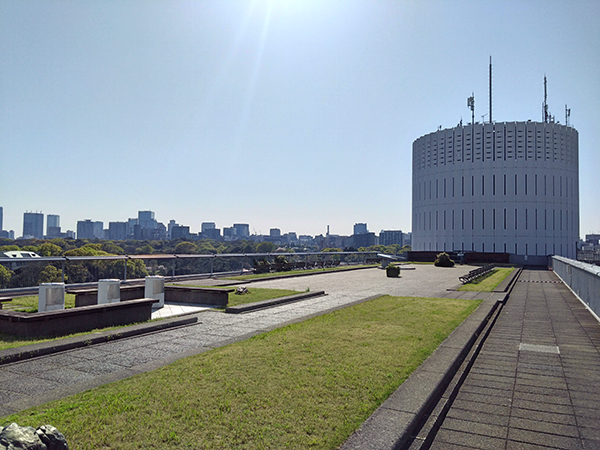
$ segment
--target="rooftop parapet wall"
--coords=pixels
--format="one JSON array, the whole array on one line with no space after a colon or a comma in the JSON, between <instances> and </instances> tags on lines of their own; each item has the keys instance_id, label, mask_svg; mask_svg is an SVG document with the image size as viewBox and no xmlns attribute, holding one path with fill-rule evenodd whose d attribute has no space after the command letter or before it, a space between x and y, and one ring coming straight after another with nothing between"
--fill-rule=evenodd
<instances>
[{"instance_id":1,"label":"rooftop parapet wall","mask_svg":"<svg viewBox=\"0 0 600 450\"><path fill-rule=\"evenodd\" d=\"M597 317L600 317L600 267L595 265L573 260L559 256L552 256L552 267L554 271L571 290L576 294L578 298L592 310Z\"/></svg>"}]
</instances>

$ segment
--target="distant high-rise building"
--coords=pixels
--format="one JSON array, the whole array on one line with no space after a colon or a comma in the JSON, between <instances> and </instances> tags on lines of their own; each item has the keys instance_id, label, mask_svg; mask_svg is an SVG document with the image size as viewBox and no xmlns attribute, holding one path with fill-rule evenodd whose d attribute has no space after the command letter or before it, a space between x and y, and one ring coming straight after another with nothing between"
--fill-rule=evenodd
<instances>
[{"instance_id":1,"label":"distant high-rise building","mask_svg":"<svg viewBox=\"0 0 600 450\"><path fill-rule=\"evenodd\" d=\"M97 222L94 222L93 230L94 238L100 239L104 239L105 238L104 231L103 222L101 221L96 221Z\"/></svg>"},{"instance_id":2,"label":"distant high-rise building","mask_svg":"<svg viewBox=\"0 0 600 450\"><path fill-rule=\"evenodd\" d=\"M596 246L600 245L600 234L586 234L585 237L585 242L591 244L596 245Z\"/></svg>"},{"instance_id":3,"label":"distant high-rise building","mask_svg":"<svg viewBox=\"0 0 600 450\"><path fill-rule=\"evenodd\" d=\"M218 240L221 238L221 230L218 228L209 228L203 233L202 233L204 237L209 239Z\"/></svg>"},{"instance_id":4,"label":"distant high-rise building","mask_svg":"<svg viewBox=\"0 0 600 450\"><path fill-rule=\"evenodd\" d=\"M89 218L86 220L77 222L77 238L82 239L104 239L104 235L103 222L99 221L92 222Z\"/></svg>"},{"instance_id":5,"label":"distant high-rise building","mask_svg":"<svg viewBox=\"0 0 600 450\"><path fill-rule=\"evenodd\" d=\"M190 237L190 230L189 232L190 227L188 226L175 226L174 228L173 226L171 233L172 239L176 239L181 238L186 239Z\"/></svg>"},{"instance_id":6,"label":"distant high-rise building","mask_svg":"<svg viewBox=\"0 0 600 450\"><path fill-rule=\"evenodd\" d=\"M352 236L353 240L352 240L354 248L367 247L372 246L377 244L376 239L375 233L370 232L364 233L356 234Z\"/></svg>"},{"instance_id":7,"label":"distant high-rise building","mask_svg":"<svg viewBox=\"0 0 600 450\"><path fill-rule=\"evenodd\" d=\"M137 218L129 218L127 224L127 234L128 238L134 238L135 232L135 227L137 224L139 229L139 222Z\"/></svg>"},{"instance_id":8,"label":"distant high-rise building","mask_svg":"<svg viewBox=\"0 0 600 450\"><path fill-rule=\"evenodd\" d=\"M109 222L108 235L108 239L113 240L125 240L127 237L127 222Z\"/></svg>"},{"instance_id":9,"label":"distant high-rise building","mask_svg":"<svg viewBox=\"0 0 600 450\"><path fill-rule=\"evenodd\" d=\"M270 230L270 234L268 234L272 237L277 237L281 236L281 230L278 228L271 228Z\"/></svg>"},{"instance_id":10,"label":"distant high-rise building","mask_svg":"<svg viewBox=\"0 0 600 450\"><path fill-rule=\"evenodd\" d=\"M152 211L138 211L138 222L142 229L147 228L153 228L151 229L157 228L158 224L155 218L155 213Z\"/></svg>"},{"instance_id":11,"label":"distant high-rise building","mask_svg":"<svg viewBox=\"0 0 600 450\"><path fill-rule=\"evenodd\" d=\"M224 227L223 230L223 237L227 239L232 239L238 237L237 234L237 229L234 227Z\"/></svg>"},{"instance_id":12,"label":"distant high-rise building","mask_svg":"<svg viewBox=\"0 0 600 450\"><path fill-rule=\"evenodd\" d=\"M209 230L217 228L215 222L202 222L201 227L201 233L205 233Z\"/></svg>"},{"instance_id":13,"label":"distant high-rise building","mask_svg":"<svg viewBox=\"0 0 600 450\"><path fill-rule=\"evenodd\" d=\"M0 230L3 230L3 207L0 207Z\"/></svg>"},{"instance_id":14,"label":"distant high-rise building","mask_svg":"<svg viewBox=\"0 0 600 450\"><path fill-rule=\"evenodd\" d=\"M23 237L32 237L40 239L44 238L43 237L43 232L44 214L42 213L24 212L23 229Z\"/></svg>"},{"instance_id":15,"label":"distant high-rise building","mask_svg":"<svg viewBox=\"0 0 600 450\"><path fill-rule=\"evenodd\" d=\"M77 222L77 239L93 239L93 222L89 219Z\"/></svg>"},{"instance_id":16,"label":"distant high-rise building","mask_svg":"<svg viewBox=\"0 0 600 450\"><path fill-rule=\"evenodd\" d=\"M170 220L167 226L167 239L172 239L172 229L177 226L179 226L176 221L172 219L173 220Z\"/></svg>"},{"instance_id":17,"label":"distant high-rise building","mask_svg":"<svg viewBox=\"0 0 600 450\"><path fill-rule=\"evenodd\" d=\"M385 246L397 244L398 245L403 246L403 234L401 230L381 230L379 237L379 245L383 245Z\"/></svg>"},{"instance_id":18,"label":"distant high-rise building","mask_svg":"<svg viewBox=\"0 0 600 450\"><path fill-rule=\"evenodd\" d=\"M355 235L368 233L367 224L365 223L358 223L354 224L354 232L353 234Z\"/></svg>"},{"instance_id":19,"label":"distant high-rise building","mask_svg":"<svg viewBox=\"0 0 600 450\"><path fill-rule=\"evenodd\" d=\"M58 237L60 234L60 215L48 214L47 217L46 236L51 237Z\"/></svg>"},{"instance_id":20,"label":"distant high-rise building","mask_svg":"<svg viewBox=\"0 0 600 450\"><path fill-rule=\"evenodd\" d=\"M249 236L250 235L249 230L249 225L247 224L243 224L239 223L237 224L233 224L233 228L237 229L236 230L236 235L238 238L242 238L242 239Z\"/></svg>"}]
</instances>

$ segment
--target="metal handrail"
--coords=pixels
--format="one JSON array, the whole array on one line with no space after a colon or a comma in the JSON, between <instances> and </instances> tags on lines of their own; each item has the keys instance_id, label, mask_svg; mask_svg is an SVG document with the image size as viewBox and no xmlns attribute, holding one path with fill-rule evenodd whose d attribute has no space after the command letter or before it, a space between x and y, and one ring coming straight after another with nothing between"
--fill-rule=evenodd
<instances>
[{"instance_id":1,"label":"metal handrail","mask_svg":"<svg viewBox=\"0 0 600 450\"><path fill-rule=\"evenodd\" d=\"M293 257L303 257L318 256L326 259L329 256L353 255L370 256L383 256L375 252L362 252L355 251L351 252L309 252L287 253L242 253L220 254L165 254L131 255L89 256L56 256L28 258L18 258L0 257L0 264L13 264L26 265L32 263L45 262L49 263L56 262L62 263L62 281L65 282L65 264L71 262L108 261L153 260L173 260L173 265L171 278L175 279L176 264L177 260L194 259L206 259L210 261L210 272L193 274L199 276L211 276L219 274L224 274L243 273L244 263L249 259L264 258L280 256ZM214 272L214 261L220 258L241 258L241 268L237 271ZM127 264L124 264L122 281L127 283ZM28 289L25 287L12 289ZM78 285L82 283L75 283Z\"/></svg>"}]
</instances>

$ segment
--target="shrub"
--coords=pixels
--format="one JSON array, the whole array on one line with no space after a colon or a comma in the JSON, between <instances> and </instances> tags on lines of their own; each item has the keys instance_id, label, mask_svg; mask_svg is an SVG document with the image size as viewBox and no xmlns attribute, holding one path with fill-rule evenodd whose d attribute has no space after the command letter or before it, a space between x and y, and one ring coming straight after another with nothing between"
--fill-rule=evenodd
<instances>
[{"instance_id":1,"label":"shrub","mask_svg":"<svg viewBox=\"0 0 600 450\"><path fill-rule=\"evenodd\" d=\"M449 256L446 252L442 252L436 256L436 258L434 262L434 265L438 267L453 267L455 263L451 260Z\"/></svg>"},{"instance_id":2,"label":"shrub","mask_svg":"<svg viewBox=\"0 0 600 450\"><path fill-rule=\"evenodd\" d=\"M14 273L2 265L0 265L0 289L3 289L9 286L10 281L13 274Z\"/></svg>"},{"instance_id":3,"label":"shrub","mask_svg":"<svg viewBox=\"0 0 600 450\"><path fill-rule=\"evenodd\" d=\"M387 277L398 277L400 274L400 267L396 265L392 264L390 264L386 266L386 273Z\"/></svg>"}]
</instances>

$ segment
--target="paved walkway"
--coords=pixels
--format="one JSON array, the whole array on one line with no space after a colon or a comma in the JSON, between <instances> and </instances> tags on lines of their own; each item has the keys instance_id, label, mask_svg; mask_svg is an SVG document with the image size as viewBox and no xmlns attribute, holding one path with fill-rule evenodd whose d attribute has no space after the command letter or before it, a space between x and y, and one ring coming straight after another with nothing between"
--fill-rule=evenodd
<instances>
[{"instance_id":1,"label":"paved walkway","mask_svg":"<svg viewBox=\"0 0 600 450\"><path fill-rule=\"evenodd\" d=\"M433 442L431 449L534 449L548 448L571 449L600 449L600 325L553 272L545 270L524 270L508 299L474 363Z\"/></svg>"},{"instance_id":2,"label":"paved walkway","mask_svg":"<svg viewBox=\"0 0 600 450\"><path fill-rule=\"evenodd\" d=\"M449 269L442 269L426 265L417 265L415 270L403 271L401 279L386 278L384 270L372 269L322 274L307 277L291 278L253 283L248 286L277 287L302 291L308 288L312 291L325 290L328 295L277 307L239 315L234 315L211 311L198 314L198 324L114 341L0 366L0 417L24 409L163 366L184 357L196 354L276 328L292 322L296 322L362 301L368 298L384 294L435 297L448 295L445 289L456 285L458 278L473 267L461 266Z\"/></svg>"}]
</instances>

